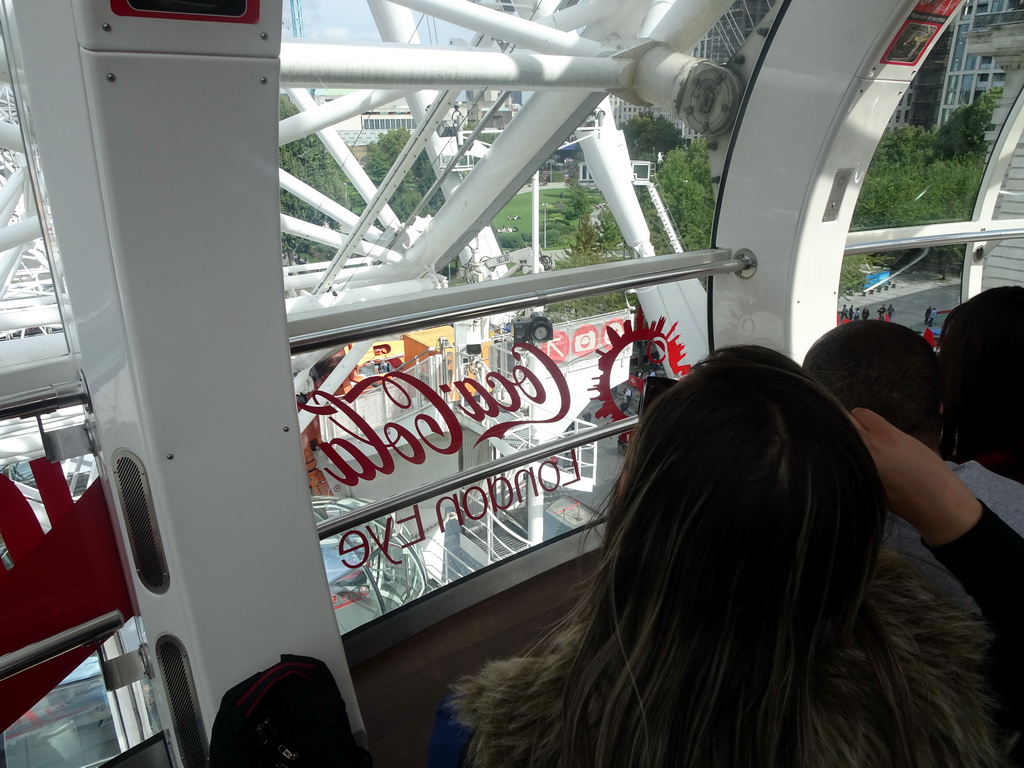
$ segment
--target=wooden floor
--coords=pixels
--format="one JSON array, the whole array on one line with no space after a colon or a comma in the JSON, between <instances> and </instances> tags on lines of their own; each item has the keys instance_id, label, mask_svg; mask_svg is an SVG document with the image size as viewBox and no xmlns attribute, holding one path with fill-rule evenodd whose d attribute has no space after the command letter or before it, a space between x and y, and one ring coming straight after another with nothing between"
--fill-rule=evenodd
<instances>
[{"instance_id":1,"label":"wooden floor","mask_svg":"<svg viewBox=\"0 0 1024 768\"><path fill-rule=\"evenodd\" d=\"M572 600L572 588L594 563L594 554L589 554L546 572L457 614L352 669L353 681L368 735L375 768L417 768L425 765L430 733L437 703L449 692L449 686L463 675L474 672L486 661L524 653L564 615Z\"/></svg>"}]
</instances>

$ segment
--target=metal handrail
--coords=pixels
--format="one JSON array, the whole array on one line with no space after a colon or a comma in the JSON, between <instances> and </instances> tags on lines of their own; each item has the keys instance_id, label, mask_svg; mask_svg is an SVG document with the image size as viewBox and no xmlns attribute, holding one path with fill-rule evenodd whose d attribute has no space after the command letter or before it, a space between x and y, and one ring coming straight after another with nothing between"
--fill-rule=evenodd
<instances>
[{"instance_id":1,"label":"metal handrail","mask_svg":"<svg viewBox=\"0 0 1024 768\"><path fill-rule=\"evenodd\" d=\"M636 428L637 417L633 416L602 426L597 426L577 431L575 434L550 441L539 447L507 456L417 487L363 507L356 514L331 519L316 525L320 540L401 510L417 503L460 487L533 462L546 459L556 454Z\"/></svg>"},{"instance_id":2,"label":"metal handrail","mask_svg":"<svg viewBox=\"0 0 1024 768\"><path fill-rule=\"evenodd\" d=\"M1008 228L981 231L977 230L947 234L931 235L901 238L849 245L844 248L844 255L853 255L883 252L913 248L919 248L963 244L974 242L988 242L1024 238L1024 228Z\"/></svg>"},{"instance_id":3,"label":"metal handrail","mask_svg":"<svg viewBox=\"0 0 1024 768\"><path fill-rule=\"evenodd\" d=\"M0 398L0 421L16 418L22 418L45 414L62 408L87 404L87 396L82 381L74 381L44 387L6 396Z\"/></svg>"},{"instance_id":4,"label":"metal handrail","mask_svg":"<svg viewBox=\"0 0 1024 768\"><path fill-rule=\"evenodd\" d=\"M0 681L77 648L99 643L124 625L124 619L120 611L115 610L13 652L0 656Z\"/></svg>"},{"instance_id":5,"label":"metal handrail","mask_svg":"<svg viewBox=\"0 0 1024 768\"><path fill-rule=\"evenodd\" d=\"M562 270L489 283L461 286L413 296L400 296L371 304L350 305L343 309L321 312L301 321L291 320L292 325L324 325L328 327L291 337L290 344L293 355L394 335L427 327L452 324L459 321L611 292L718 274L741 272L753 266L752 260L725 249L710 249L680 254L670 254L601 265ZM409 303L415 303L416 309L409 311Z\"/></svg>"}]
</instances>

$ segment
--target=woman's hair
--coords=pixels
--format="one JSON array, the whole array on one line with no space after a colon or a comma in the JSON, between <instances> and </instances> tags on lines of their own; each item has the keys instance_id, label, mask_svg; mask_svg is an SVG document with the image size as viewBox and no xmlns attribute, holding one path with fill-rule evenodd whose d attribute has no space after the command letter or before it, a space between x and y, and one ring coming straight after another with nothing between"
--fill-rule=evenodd
<instances>
[{"instance_id":1,"label":"woman's hair","mask_svg":"<svg viewBox=\"0 0 1024 768\"><path fill-rule=\"evenodd\" d=\"M943 387L943 432L941 450L943 457L960 462L976 459L992 470L1024 482L1024 415L1017 406L1013 392L1021 385L1024 374L1024 287L1008 286L986 290L955 309L947 317L940 340L939 361Z\"/></svg>"},{"instance_id":2,"label":"woman's hair","mask_svg":"<svg viewBox=\"0 0 1024 768\"><path fill-rule=\"evenodd\" d=\"M878 713L888 721L894 765L914 765L905 739L907 683L863 601L876 566L886 521L883 490L864 443L838 402L785 356L759 347L732 347L713 354L653 404L636 431L608 511L602 560L560 639L570 656L562 707L561 766L777 766L809 764L815 666L835 648L849 646L855 636L875 668L889 712Z\"/></svg>"}]
</instances>

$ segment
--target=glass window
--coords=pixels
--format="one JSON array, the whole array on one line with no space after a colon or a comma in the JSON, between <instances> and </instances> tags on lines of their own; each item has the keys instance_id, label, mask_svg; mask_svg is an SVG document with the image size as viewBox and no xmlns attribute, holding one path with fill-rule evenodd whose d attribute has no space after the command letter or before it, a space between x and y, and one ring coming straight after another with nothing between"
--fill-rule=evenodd
<instances>
[{"instance_id":1,"label":"glass window","mask_svg":"<svg viewBox=\"0 0 1024 768\"><path fill-rule=\"evenodd\" d=\"M964 67L965 70L973 70L977 68L977 56L974 54L970 54L966 57L966 61Z\"/></svg>"},{"instance_id":2,"label":"glass window","mask_svg":"<svg viewBox=\"0 0 1024 768\"><path fill-rule=\"evenodd\" d=\"M961 85L959 99L959 104L968 104L972 100L973 92L972 93L973 87L974 75L964 75L961 80Z\"/></svg>"},{"instance_id":3,"label":"glass window","mask_svg":"<svg viewBox=\"0 0 1024 768\"><path fill-rule=\"evenodd\" d=\"M674 324L655 321L641 332L622 292L545 306L522 316L504 314L377 339L350 371L336 368L354 364L342 351L313 368L312 390L299 399L300 420L309 420L303 431L304 461L309 470L313 512L318 523L348 518L368 503L449 475L539 447L553 440L635 415L640 393L649 377L679 377L690 362L689 351ZM601 440L494 473L484 479L417 502L410 507L369 523L349 525L321 540L321 554L339 630L344 633L480 569L593 522L617 477L630 436L625 432L620 440ZM590 390L586 398L571 395Z\"/></svg>"},{"instance_id":4,"label":"glass window","mask_svg":"<svg viewBox=\"0 0 1024 768\"><path fill-rule=\"evenodd\" d=\"M956 103L956 97L959 81L959 76L953 75L948 78L945 100L945 105L952 105ZM946 120L944 116L943 121Z\"/></svg>"},{"instance_id":5,"label":"glass window","mask_svg":"<svg viewBox=\"0 0 1024 768\"><path fill-rule=\"evenodd\" d=\"M990 56L981 56L980 67L982 69L991 69L993 65L993 58Z\"/></svg>"},{"instance_id":6,"label":"glass window","mask_svg":"<svg viewBox=\"0 0 1024 768\"><path fill-rule=\"evenodd\" d=\"M1004 9L1004 0L993 0L992 5L992 12L995 13L1002 12Z\"/></svg>"},{"instance_id":7,"label":"glass window","mask_svg":"<svg viewBox=\"0 0 1024 768\"><path fill-rule=\"evenodd\" d=\"M968 30L968 25L961 25L958 29L956 41L950 63L950 71L958 71L962 69L963 59L966 47L966 34Z\"/></svg>"}]
</instances>

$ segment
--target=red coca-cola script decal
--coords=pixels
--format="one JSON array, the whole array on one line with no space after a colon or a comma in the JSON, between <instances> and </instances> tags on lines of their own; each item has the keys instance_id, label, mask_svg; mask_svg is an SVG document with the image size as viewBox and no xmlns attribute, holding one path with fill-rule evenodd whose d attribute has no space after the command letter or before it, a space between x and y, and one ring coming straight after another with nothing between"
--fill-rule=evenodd
<instances>
[{"instance_id":1,"label":"red coca-cola script decal","mask_svg":"<svg viewBox=\"0 0 1024 768\"><path fill-rule=\"evenodd\" d=\"M424 463L430 453L455 454L465 441L460 416L479 423L503 413L517 416L489 426L475 442L479 443L489 438L501 439L508 431L524 425L558 422L567 415L570 403L569 388L564 376L553 360L531 344L519 343L513 346L512 355L516 363L507 375L489 371L482 380L464 379L433 389L425 382L404 372L366 377L340 397L317 389L299 409L328 418L344 435L318 445L332 466L323 471L339 483L351 487L380 475L390 475L396 470L396 458L417 465ZM410 427L391 420L375 431L354 406L358 396L378 384L389 402L399 410L419 410ZM524 419L519 411L526 404L545 405L549 418ZM416 396L423 398L433 411L417 409ZM459 402L450 402L444 395L458 393ZM543 383L550 381L550 391Z\"/></svg>"},{"instance_id":2,"label":"red coca-cola script decal","mask_svg":"<svg viewBox=\"0 0 1024 768\"><path fill-rule=\"evenodd\" d=\"M627 417L615 400L611 379L614 362L619 354L637 342L645 343L648 357L652 363L666 364L677 378L689 373L690 365L682 363L685 356L684 347L679 338L675 322L666 331L667 321L663 316L653 323L646 323L641 313L637 318L635 328L632 321L626 320L620 333L613 329L607 331L611 348L597 351L600 357L598 365L600 372L592 389L602 404L595 415L599 417L609 417L616 421Z\"/></svg>"}]
</instances>

